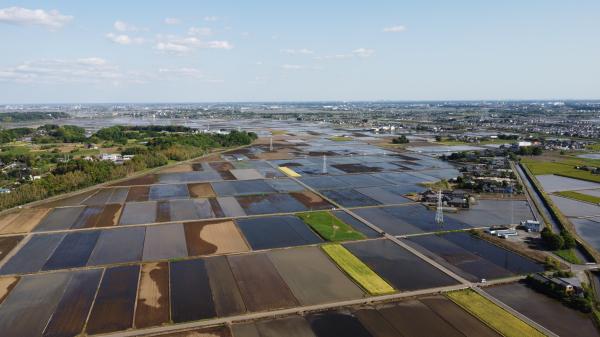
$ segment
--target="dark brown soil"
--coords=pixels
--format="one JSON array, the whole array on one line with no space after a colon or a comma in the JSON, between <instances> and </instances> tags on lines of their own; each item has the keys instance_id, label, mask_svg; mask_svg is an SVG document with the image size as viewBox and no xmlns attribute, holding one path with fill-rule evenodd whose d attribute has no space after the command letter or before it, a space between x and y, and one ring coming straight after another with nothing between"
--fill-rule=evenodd
<instances>
[{"instance_id":1,"label":"dark brown soil","mask_svg":"<svg viewBox=\"0 0 600 337\"><path fill-rule=\"evenodd\" d=\"M95 227L106 227L115 226L118 222L121 211L121 204L109 204L105 205L103 211L101 212L95 225Z\"/></svg>"},{"instance_id":2,"label":"dark brown soil","mask_svg":"<svg viewBox=\"0 0 600 337\"><path fill-rule=\"evenodd\" d=\"M200 234L205 226L210 225L210 222L190 222L184 224L184 229L188 251L188 255L191 256L207 255L212 254L216 252L218 247L200 238Z\"/></svg>"},{"instance_id":3,"label":"dark brown soil","mask_svg":"<svg viewBox=\"0 0 600 337\"><path fill-rule=\"evenodd\" d=\"M102 273L100 269L81 271L73 275L57 308L54 312L50 321L44 333L44 336L53 337L58 337L75 336L80 334L83 328L94 299Z\"/></svg>"},{"instance_id":4,"label":"dark brown soil","mask_svg":"<svg viewBox=\"0 0 600 337\"><path fill-rule=\"evenodd\" d=\"M23 238L23 236L11 236L9 237L1 237L0 240L0 262Z\"/></svg>"},{"instance_id":5,"label":"dark brown soil","mask_svg":"<svg viewBox=\"0 0 600 337\"><path fill-rule=\"evenodd\" d=\"M208 273L216 309L218 316L222 317L240 314L246 312L245 306L226 257L224 256L217 256L206 259L206 266Z\"/></svg>"},{"instance_id":6,"label":"dark brown soil","mask_svg":"<svg viewBox=\"0 0 600 337\"><path fill-rule=\"evenodd\" d=\"M134 186L129 189L128 197L127 195L126 203L127 202L134 202L147 201L149 196L149 191L150 187L148 186Z\"/></svg>"},{"instance_id":7,"label":"dark brown soil","mask_svg":"<svg viewBox=\"0 0 600 337\"><path fill-rule=\"evenodd\" d=\"M379 167L370 167L360 164L339 164L335 165L330 165L335 168L343 171L347 173L358 173L379 172L383 170Z\"/></svg>"},{"instance_id":8,"label":"dark brown soil","mask_svg":"<svg viewBox=\"0 0 600 337\"><path fill-rule=\"evenodd\" d=\"M261 311L270 310L295 306L299 304L271 262L266 254L251 254L249 255L240 255L228 256L229 262L233 273L238 283L239 288L247 308L250 311Z\"/></svg>"},{"instance_id":9,"label":"dark brown soil","mask_svg":"<svg viewBox=\"0 0 600 337\"><path fill-rule=\"evenodd\" d=\"M331 208L332 206L331 204L316 194L310 191L303 191L301 192L294 192L288 193L293 197L300 202L305 206L310 209L322 209Z\"/></svg>"},{"instance_id":10,"label":"dark brown soil","mask_svg":"<svg viewBox=\"0 0 600 337\"><path fill-rule=\"evenodd\" d=\"M123 266L111 268L106 270L97 295L87 326L86 332L89 334L96 334L124 330L132 327L135 303L140 267L138 266Z\"/></svg>"},{"instance_id":11,"label":"dark brown soil","mask_svg":"<svg viewBox=\"0 0 600 337\"><path fill-rule=\"evenodd\" d=\"M169 201L159 201L157 204L157 211L156 222L167 222L171 220L170 211L170 205Z\"/></svg>"}]
</instances>

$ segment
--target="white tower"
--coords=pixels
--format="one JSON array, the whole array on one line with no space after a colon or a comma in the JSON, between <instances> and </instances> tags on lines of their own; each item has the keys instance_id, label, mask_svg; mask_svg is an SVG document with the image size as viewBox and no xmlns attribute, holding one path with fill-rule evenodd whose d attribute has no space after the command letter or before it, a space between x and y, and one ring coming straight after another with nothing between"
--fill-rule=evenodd
<instances>
[{"instance_id":1,"label":"white tower","mask_svg":"<svg viewBox=\"0 0 600 337\"><path fill-rule=\"evenodd\" d=\"M271 135L270 139L270 143L269 150L271 153L273 150L273 136Z\"/></svg>"},{"instance_id":2,"label":"white tower","mask_svg":"<svg viewBox=\"0 0 600 337\"><path fill-rule=\"evenodd\" d=\"M323 163L322 172L323 174L327 174L327 168L326 159L326 155L323 155Z\"/></svg>"}]
</instances>

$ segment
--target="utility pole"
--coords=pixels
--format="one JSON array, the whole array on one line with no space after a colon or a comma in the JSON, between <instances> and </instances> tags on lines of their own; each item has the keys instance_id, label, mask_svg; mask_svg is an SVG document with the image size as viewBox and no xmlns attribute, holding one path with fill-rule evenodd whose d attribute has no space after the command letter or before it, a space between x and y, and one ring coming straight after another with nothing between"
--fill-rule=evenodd
<instances>
[{"instance_id":1,"label":"utility pole","mask_svg":"<svg viewBox=\"0 0 600 337\"><path fill-rule=\"evenodd\" d=\"M269 150L271 153L273 150L273 136L271 135L270 139L270 143Z\"/></svg>"},{"instance_id":2,"label":"utility pole","mask_svg":"<svg viewBox=\"0 0 600 337\"><path fill-rule=\"evenodd\" d=\"M443 226L444 221L443 214L443 209L442 192L441 187L438 193L437 209L436 211L435 222L440 226L440 230Z\"/></svg>"},{"instance_id":3,"label":"utility pole","mask_svg":"<svg viewBox=\"0 0 600 337\"><path fill-rule=\"evenodd\" d=\"M323 163L322 172L323 174L327 174L327 167L326 160L326 156L324 153L323 158Z\"/></svg>"}]
</instances>

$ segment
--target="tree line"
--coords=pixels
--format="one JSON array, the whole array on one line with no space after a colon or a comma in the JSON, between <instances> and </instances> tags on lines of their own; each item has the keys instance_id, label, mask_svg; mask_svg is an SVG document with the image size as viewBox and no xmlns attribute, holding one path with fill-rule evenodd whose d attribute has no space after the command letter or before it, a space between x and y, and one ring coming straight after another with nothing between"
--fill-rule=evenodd
<instances>
[{"instance_id":1,"label":"tree line","mask_svg":"<svg viewBox=\"0 0 600 337\"><path fill-rule=\"evenodd\" d=\"M50 173L37 180L20 185L9 193L0 195L0 210L6 209L53 196L74 191L97 184L125 177L142 170L166 165L169 160L185 160L204 154L209 150L215 148L248 145L258 137L254 132L233 131L226 135L220 134L166 134L150 139L145 147L135 147L135 156L121 165L116 164L111 161L77 159L58 164Z\"/></svg>"}]
</instances>

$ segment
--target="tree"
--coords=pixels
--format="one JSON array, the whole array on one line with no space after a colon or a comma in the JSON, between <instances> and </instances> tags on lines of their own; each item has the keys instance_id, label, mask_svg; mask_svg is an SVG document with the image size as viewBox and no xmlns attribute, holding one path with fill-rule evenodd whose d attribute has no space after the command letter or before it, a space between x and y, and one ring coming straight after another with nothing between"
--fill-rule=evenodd
<instances>
[{"instance_id":1,"label":"tree","mask_svg":"<svg viewBox=\"0 0 600 337\"><path fill-rule=\"evenodd\" d=\"M570 233L566 231L562 231L561 234L562 237L564 242L563 248L568 249L575 248L577 245L577 243L575 239Z\"/></svg>"},{"instance_id":2,"label":"tree","mask_svg":"<svg viewBox=\"0 0 600 337\"><path fill-rule=\"evenodd\" d=\"M549 250L558 250L562 249L565 243L563 237L560 235L554 233L547 227L543 229L541 233L541 237L544 243Z\"/></svg>"},{"instance_id":3,"label":"tree","mask_svg":"<svg viewBox=\"0 0 600 337\"><path fill-rule=\"evenodd\" d=\"M394 144L405 144L409 143L409 141L405 135L402 135L398 137L393 139L392 142Z\"/></svg>"}]
</instances>

